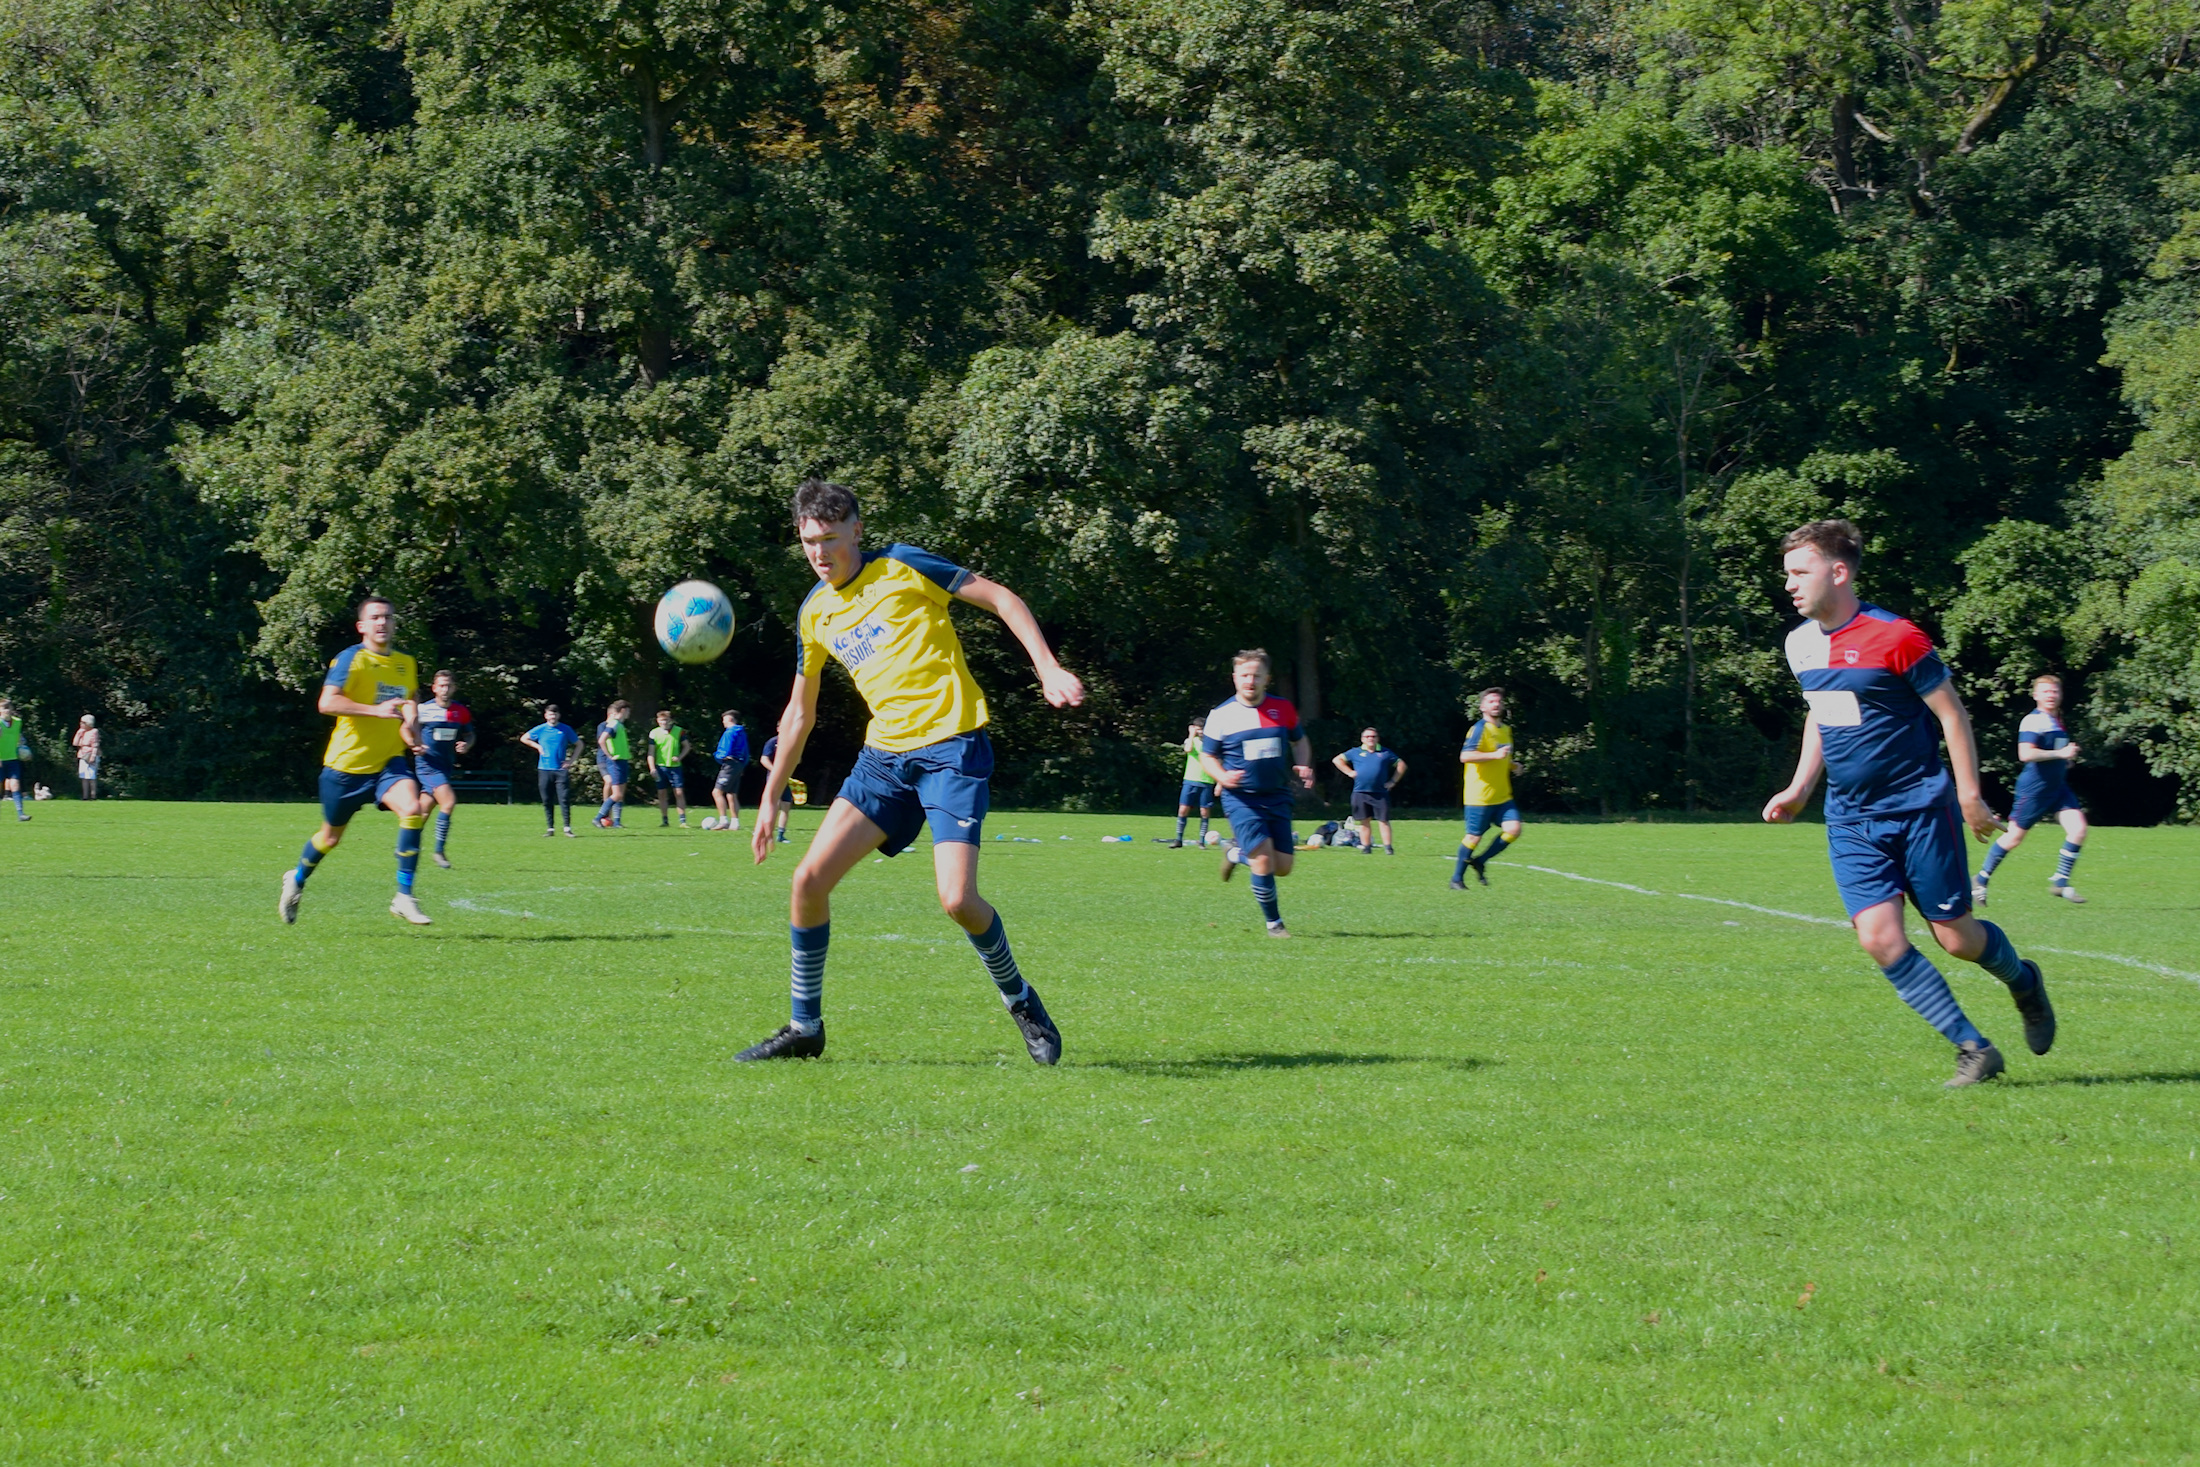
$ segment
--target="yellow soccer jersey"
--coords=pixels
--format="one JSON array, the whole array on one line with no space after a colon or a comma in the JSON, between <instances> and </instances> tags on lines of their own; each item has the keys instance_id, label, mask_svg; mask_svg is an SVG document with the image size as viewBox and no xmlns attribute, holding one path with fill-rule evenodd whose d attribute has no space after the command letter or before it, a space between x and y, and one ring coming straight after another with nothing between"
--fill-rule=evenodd
<instances>
[{"instance_id":1,"label":"yellow soccer jersey","mask_svg":"<svg viewBox=\"0 0 2200 1467\"><path fill-rule=\"evenodd\" d=\"M1510 757L1502 761L1476 761L1463 764L1464 782L1463 805L1483 806L1500 804L1512 798ZM1513 743L1513 736L1509 726L1478 720L1468 733L1462 752L1490 752Z\"/></svg>"},{"instance_id":2,"label":"yellow soccer jersey","mask_svg":"<svg viewBox=\"0 0 2200 1467\"><path fill-rule=\"evenodd\" d=\"M971 579L971 573L923 550L897 543L865 556L861 570L839 587L820 582L804 601L798 615L798 665L801 676L816 677L829 654L848 671L871 712L865 742L888 753L908 751L983 727L990 718L985 700L971 676L946 606L952 594Z\"/></svg>"},{"instance_id":3,"label":"yellow soccer jersey","mask_svg":"<svg viewBox=\"0 0 2200 1467\"><path fill-rule=\"evenodd\" d=\"M378 655L370 652L361 644L346 649L332 660L323 684L339 688L343 695L363 704L377 704L394 697L417 698L418 682L416 664L410 655L394 651ZM389 760L407 752L400 720L339 715L324 757L324 766L346 773L378 772Z\"/></svg>"}]
</instances>

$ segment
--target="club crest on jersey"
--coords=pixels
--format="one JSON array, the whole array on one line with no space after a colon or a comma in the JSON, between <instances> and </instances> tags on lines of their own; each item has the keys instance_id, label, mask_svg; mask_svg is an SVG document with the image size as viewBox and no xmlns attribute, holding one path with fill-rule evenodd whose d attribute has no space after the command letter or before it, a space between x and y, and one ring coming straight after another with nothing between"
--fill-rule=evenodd
<instances>
[{"instance_id":1,"label":"club crest on jersey","mask_svg":"<svg viewBox=\"0 0 2200 1467\"><path fill-rule=\"evenodd\" d=\"M1855 665L1860 660L1860 650L1852 648L1845 648L1842 652L1844 661L1848 664Z\"/></svg>"}]
</instances>

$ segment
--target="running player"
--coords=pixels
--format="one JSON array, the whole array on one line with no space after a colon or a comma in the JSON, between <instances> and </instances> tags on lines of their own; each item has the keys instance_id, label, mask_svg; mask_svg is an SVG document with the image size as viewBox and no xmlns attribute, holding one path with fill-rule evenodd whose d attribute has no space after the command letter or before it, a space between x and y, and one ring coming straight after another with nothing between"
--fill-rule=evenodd
<instances>
[{"instance_id":1,"label":"running player","mask_svg":"<svg viewBox=\"0 0 2200 1467\"><path fill-rule=\"evenodd\" d=\"M783 789L777 803L776 812L769 805L759 806L759 820L768 823L775 823L776 838L779 843L788 843L788 822L792 807L791 793ZM767 776L767 788L769 788L770 776L777 768L777 753L779 739L776 734L764 743L759 757ZM791 783L792 764L788 770Z\"/></svg>"},{"instance_id":2,"label":"running player","mask_svg":"<svg viewBox=\"0 0 2200 1467\"><path fill-rule=\"evenodd\" d=\"M594 823L601 828L623 828L623 806L631 772L631 749L625 721L631 705L621 698L608 706L605 721L599 724L595 739L604 786L604 798Z\"/></svg>"},{"instance_id":3,"label":"running player","mask_svg":"<svg viewBox=\"0 0 2200 1467\"><path fill-rule=\"evenodd\" d=\"M1486 864L1520 839L1523 824L1510 786L1514 763L1512 731L1504 720L1504 690L1490 687L1479 695L1480 718L1469 729L1460 756L1463 767L1464 834L1450 885L1453 890L1465 890L1464 874L1471 868L1480 884L1487 886ZM1477 854L1476 848L1484 832L1494 825L1497 836Z\"/></svg>"},{"instance_id":4,"label":"running player","mask_svg":"<svg viewBox=\"0 0 2200 1467\"><path fill-rule=\"evenodd\" d=\"M545 704L542 711L544 721L520 737L520 741L537 754L538 792L545 814L547 837L556 835L556 817L562 813L565 837L576 836L570 822L570 775L580 738L577 731L561 721L559 708L554 704Z\"/></svg>"},{"instance_id":5,"label":"running player","mask_svg":"<svg viewBox=\"0 0 2200 1467\"><path fill-rule=\"evenodd\" d=\"M722 715L723 731L713 753L718 765L712 791L714 803L719 812L722 830L739 830L739 787L749 756L747 733L736 710L726 710Z\"/></svg>"},{"instance_id":6,"label":"running player","mask_svg":"<svg viewBox=\"0 0 2200 1467\"><path fill-rule=\"evenodd\" d=\"M1205 721L1203 717L1192 720L1188 727L1188 735L1180 747L1185 756L1174 837L1167 839L1156 837L1156 841L1174 848L1182 848L1188 819L1196 808L1199 820L1198 845L1203 847L1207 840L1215 795L1215 778L1206 768L1200 756Z\"/></svg>"},{"instance_id":7,"label":"running player","mask_svg":"<svg viewBox=\"0 0 2200 1467\"><path fill-rule=\"evenodd\" d=\"M874 850L896 856L930 823L939 904L968 935L1037 1063L1052 1065L1060 1059L1061 1037L1036 992L1020 974L997 912L977 892L976 871L993 763L985 698L971 678L947 605L956 599L984 608L1004 621L1030 657L1048 702L1058 708L1083 702L1082 683L1058 663L1025 603L1007 589L918 548L897 544L865 554L857 502L847 488L813 479L797 488L791 508L805 554L819 580L798 611L798 669L780 725L780 742L761 805L770 810L800 759L814 722L823 664L830 655L848 671L871 713L863 748L793 876L791 902L792 1022L736 1057L742 1061L813 1056L823 1051L822 982L830 929L829 899L840 878ZM760 818L751 840L758 864L774 849L771 830Z\"/></svg>"},{"instance_id":8,"label":"running player","mask_svg":"<svg viewBox=\"0 0 2200 1467\"><path fill-rule=\"evenodd\" d=\"M649 770L656 787L656 803L660 813L660 827L667 827L670 823L667 807L668 792L677 798L679 823L684 829L687 825L687 804L685 796L682 762L692 749L685 731L675 724L670 709L659 709L655 716L656 727L649 732L646 754Z\"/></svg>"},{"instance_id":9,"label":"running player","mask_svg":"<svg viewBox=\"0 0 2200 1467\"><path fill-rule=\"evenodd\" d=\"M2060 677L2050 674L2035 679L2032 690L2036 707L2020 724L2018 753L2021 765L2009 827L1990 846L1983 866L1972 884L1973 904L1986 906L1990 877L2001 861L2023 841L2031 827L2046 816L2056 817L2065 834L2056 872L2049 883L2052 894L2079 905L2086 901L2069 882L2089 829L2086 816L2067 783L2068 769L2080 754L2059 717L2063 691Z\"/></svg>"},{"instance_id":10,"label":"running player","mask_svg":"<svg viewBox=\"0 0 2200 1467\"><path fill-rule=\"evenodd\" d=\"M1314 786L1310 745L1294 705L1282 698L1265 696L1272 670L1268 654L1260 648L1237 652L1231 671L1236 694L1207 715L1201 744L1202 761L1219 785L1224 812L1234 838L1224 851L1220 877L1227 883L1240 863L1250 868L1252 889L1271 937L1288 937L1277 900L1276 878L1291 873L1295 859L1288 777L1294 773L1308 790Z\"/></svg>"},{"instance_id":11,"label":"running player","mask_svg":"<svg viewBox=\"0 0 2200 1467\"><path fill-rule=\"evenodd\" d=\"M2002 828L1980 795L1977 754L1968 715L1928 637L1913 623L1859 600L1853 584L1861 559L1861 538L1852 523L1817 521L1790 532L1781 542L1788 595L1804 622L1787 635L1786 656L1809 705L1798 766L1789 786L1767 801L1762 818L1777 824L1796 819L1824 771L1829 777L1825 818L1834 877L1858 939L1906 1003L1957 1046L1957 1067L1949 1088L1973 1085L2005 1071L2003 1055L1967 1018L1940 972L1907 940L1902 903L1907 895L1949 955L1985 968L2009 988L2035 1055L2050 1051L2057 1025L2038 964L2020 957L2000 927L1972 916L1960 827L1966 823L1982 840ZM1945 740L1948 766L1937 752Z\"/></svg>"},{"instance_id":12,"label":"running player","mask_svg":"<svg viewBox=\"0 0 2200 1467\"><path fill-rule=\"evenodd\" d=\"M1373 830L1379 823L1385 852L1395 856L1389 810L1390 792L1408 769L1401 757L1381 747L1378 729L1371 727L1363 730L1359 746L1334 756L1333 766L1353 779L1351 814L1364 825L1363 854L1374 855Z\"/></svg>"},{"instance_id":13,"label":"running player","mask_svg":"<svg viewBox=\"0 0 2200 1467\"><path fill-rule=\"evenodd\" d=\"M477 735L468 706L454 700L455 679L449 671L439 670L431 681L432 699L419 705L418 718L422 747L414 762L422 793L431 797L436 808L433 859L438 868L450 869L446 848L457 799L451 781L456 775L456 757L471 751Z\"/></svg>"},{"instance_id":14,"label":"running player","mask_svg":"<svg viewBox=\"0 0 2200 1467\"><path fill-rule=\"evenodd\" d=\"M14 803L18 822L32 819L24 809L24 796L21 767L32 755L25 739L23 721L9 700L0 697L0 787Z\"/></svg>"},{"instance_id":15,"label":"running player","mask_svg":"<svg viewBox=\"0 0 2200 1467\"><path fill-rule=\"evenodd\" d=\"M296 869L284 873L278 911L285 924L296 920L304 886L324 856L340 843L351 820L361 807L378 802L397 815L397 891L390 912L415 925L431 924L414 897L414 881L429 801L421 795L410 755L421 751L417 711L417 671L413 658L390 647L395 610L386 598L371 595L358 603L356 628L362 641L333 658L319 694L318 712L337 718L318 783L324 823L306 842Z\"/></svg>"}]
</instances>

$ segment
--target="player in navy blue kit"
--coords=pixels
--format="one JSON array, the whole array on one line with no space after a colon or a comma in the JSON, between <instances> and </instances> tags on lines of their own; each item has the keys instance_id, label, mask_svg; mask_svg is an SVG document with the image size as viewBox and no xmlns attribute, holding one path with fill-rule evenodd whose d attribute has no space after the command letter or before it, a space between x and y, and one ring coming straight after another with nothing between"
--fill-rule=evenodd
<instances>
[{"instance_id":1,"label":"player in navy blue kit","mask_svg":"<svg viewBox=\"0 0 2200 1467\"><path fill-rule=\"evenodd\" d=\"M2055 817L2066 834L2055 875L2049 880L2052 894L2081 905L2085 900L2069 882L2089 827L2077 797L2068 789L2067 771L2080 754L2059 717L2062 698L2062 680L2050 673L2034 680L2035 711L2021 721L2019 733L2020 769L2009 827L1992 845L1971 889L1975 905L1986 905L1989 881L1998 864L2023 841L2030 828L2044 818Z\"/></svg>"},{"instance_id":2,"label":"player in navy blue kit","mask_svg":"<svg viewBox=\"0 0 2200 1467\"><path fill-rule=\"evenodd\" d=\"M1272 669L1266 651L1254 649L1235 654L1232 675L1237 694L1207 715L1201 742L1201 761L1217 781L1234 840L1225 850L1220 876L1227 883L1240 863L1250 868L1252 888L1271 937L1289 937L1278 907L1275 880L1291 871L1295 859L1288 777L1294 773L1309 790L1314 785L1310 745L1294 706L1288 700L1265 696Z\"/></svg>"},{"instance_id":3,"label":"player in navy blue kit","mask_svg":"<svg viewBox=\"0 0 2200 1467\"><path fill-rule=\"evenodd\" d=\"M1787 636L1786 656L1809 705L1799 763L1790 785L1766 803L1763 819L1787 824L1801 812L1823 772L1830 775L1824 813L1835 880L1860 943L1909 1005L1958 1047L1952 1089L1989 1079L2006 1069L2002 1055L1965 1015L1938 969L1909 943L1901 903L1907 895L1951 957L1979 964L2009 987L2034 1054L2049 1052L2057 1025L2038 965L2020 957L1999 927L1973 917L1960 825L1985 838L2002 827L1980 795L1977 753L1968 716L1927 636L1911 622L1859 600L1853 584L1861 559L1861 535L1847 521L1818 521L1791 531L1781 542L1787 592L1804 622ZM1950 765L1942 765L1937 746L1945 739Z\"/></svg>"},{"instance_id":4,"label":"player in navy blue kit","mask_svg":"<svg viewBox=\"0 0 2200 1467\"><path fill-rule=\"evenodd\" d=\"M449 869L452 864L445 853L457 798L451 781L456 775L456 758L472 749L477 734L467 705L454 700L455 681L450 671L437 671L432 681L433 699L417 705L422 747L413 760L422 794L431 796L437 808L432 859L439 868Z\"/></svg>"},{"instance_id":5,"label":"player in navy blue kit","mask_svg":"<svg viewBox=\"0 0 2200 1467\"><path fill-rule=\"evenodd\" d=\"M1353 778L1352 814L1364 824L1364 854L1374 855L1376 829L1379 824L1383 847L1387 854L1395 856L1389 812L1390 792L1408 770L1403 758L1381 746L1378 729L1364 729L1359 746L1336 755L1333 766Z\"/></svg>"}]
</instances>

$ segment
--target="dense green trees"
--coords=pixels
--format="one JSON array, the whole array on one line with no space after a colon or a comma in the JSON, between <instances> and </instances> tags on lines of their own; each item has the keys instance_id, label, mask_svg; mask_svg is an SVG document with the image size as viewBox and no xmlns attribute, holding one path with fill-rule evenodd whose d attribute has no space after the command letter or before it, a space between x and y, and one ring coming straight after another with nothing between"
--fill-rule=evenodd
<instances>
[{"instance_id":1,"label":"dense green trees","mask_svg":"<svg viewBox=\"0 0 2200 1467\"><path fill-rule=\"evenodd\" d=\"M278 4L0 0L0 677L51 739L78 710L106 713L118 772L144 793L295 792L310 772L316 727L297 692L346 636L348 600L371 585L404 602L404 643L461 671L493 732L515 732L525 696L775 710L802 570L781 507L795 479L827 472L859 490L876 533L927 543L1018 586L1092 685L1084 711L1044 714L1000 637L971 626L1000 722L1006 797L1089 805L1155 796L1183 717L1223 696L1226 652L1264 642L1326 743L1377 720L1414 758L1417 797L1447 801L1463 693L1495 681L1516 689L1535 798L1582 808L1751 807L1786 756L1798 714L1781 669L1769 539L1804 515L1851 514L1874 542L1867 591L1945 633L1995 739L2032 670L2064 667L2099 757L2200 774L2200 542L2193 539L2200 330L2194 16L2177 3L1854 5L1443 0L856 0L308 0ZM654 592L697 573L735 593L745 633L719 665L675 671L647 640ZM860 728L843 691L813 748L828 783Z\"/></svg>"}]
</instances>

